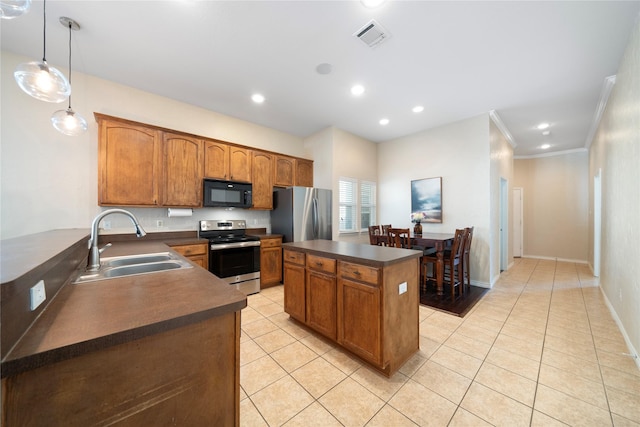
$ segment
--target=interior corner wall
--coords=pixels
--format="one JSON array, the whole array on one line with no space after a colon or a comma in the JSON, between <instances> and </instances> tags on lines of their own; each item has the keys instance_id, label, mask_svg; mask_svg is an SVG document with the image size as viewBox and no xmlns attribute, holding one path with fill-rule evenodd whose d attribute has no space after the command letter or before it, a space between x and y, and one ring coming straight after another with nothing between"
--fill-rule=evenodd
<instances>
[{"instance_id":1,"label":"interior corner wall","mask_svg":"<svg viewBox=\"0 0 640 427\"><path fill-rule=\"evenodd\" d=\"M633 353L637 356L640 349L640 317L637 312L640 304L640 230L640 19L638 19L617 73L614 86L590 149L588 181L592 192L594 176L601 170L602 201L601 222L601 252L600 285ZM588 222L593 227L593 214ZM640 359L636 359L636 363L640 368Z\"/></svg>"},{"instance_id":2,"label":"interior corner wall","mask_svg":"<svg viewBox=\"0 0 640 427\"><path fill-rule=\"evenodd\" d=\"M377 144L340 129L333 127L333 141L335 149L333 155L333 181L335 185L333 211L337 223L339 216L339 205L338 182L341 177L346 177L375 182L379 185L378 178L378 149ZM368 244L368 233L354 233L340 235L338 230L339 224L335 223L333 228L335 240Z\"/></svg>"},{"instance_id":3,"label":"interior corner wall","mask_svg":"<svg viewBox=\"0 0 640 427\"><path fill-rule=\"evenodd\" d=\"M412 180L442 176L442 199L443 223L423 223L423 232L454 233L456 228L475 226L471 252L471 271L474 284L489 287L491 258L495 255L490 252L490 173L489 120L488 113L378 144L378 202L379 222L400 227L413 227L410 221L411 207L410 186Z\"/></svg>"},{"instance_id":4,"label":"interior corner wall","mask_svg":"<svg viewBox=\"0 0 640 427\"><path fill-rule=\"evenodd\" d=\"M507 240L506 249L508 266L513 262L513 239L510 233L513 228L513 205L512 201L513 185L513 148L507 139L491 119L490 121L489 135L490 147L490 192L491 196L490 209L490 250L492 254L490 258L490 276L492 285L498 280L501 270L500 260L501 254L501 230L507 234ZM508 185L506 206L502 207L501 196L501 179L507 180ZM504 208L507 212L508 223L506 227L501 227L501 213Z\"/></svg>"},{"instance_id":5,"label":"interior corner wall","mask_svg":"<svg viewBox=\"0 0 640 427\"><path fill-rule=\"evenodd\" d=\"M302 138L228 116L74 71L73 78L73 108L88 121L88 131L83 135L71 137L59 133L51 126L50 117L54 111L66 108L66 104L53 104L36 100L21 91L13 79L13 71L21 63L34 60L2 50L1 54L0 73L2 124L0 131L1 150L0 185L0 235L5 239L60 228L89 228L94 217L101 209L97 204L97 148L98 128L92 113L97 112L141 122L299 157L304 157L304 147ZM217 208L196 209L192 218L168 218L166 209L140 208L134 213L148 232L196 229L198 219L246 219L251 226L270 227L269 211L236 210L228 211ZM126 232L130 232L127 218L122 217ZM162 228L156 226L156 219L162 219L164 224ZM115 216L111 226L115 228L120 216ZM61 72L67 74L67 68L60 67Z\"/></svg>"},{"instance_id":6,"label":"interior corner wall","mask_svg":"<svg viewBox=\"0 0 640 427\"><path fill-rule=\"evenodd\" d=\"M588 153L584 151L541 157L522 159L516 159L514 163L514 187L523 187L523 256L586 263L588 248Z\"/></svg>"}]
</instances>

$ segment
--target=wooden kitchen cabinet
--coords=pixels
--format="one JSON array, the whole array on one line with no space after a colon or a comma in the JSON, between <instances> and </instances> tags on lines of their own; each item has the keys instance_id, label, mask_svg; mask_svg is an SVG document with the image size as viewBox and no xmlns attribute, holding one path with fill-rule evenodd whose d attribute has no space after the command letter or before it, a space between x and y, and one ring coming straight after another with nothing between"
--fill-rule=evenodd
<instances>
[{"instance_id":1,"label":"wooden kitchen cabinet","mask_svg":"<svg viewBox=\"0 0 640 427\"><path fill-rule=\"evenodd\" d=\"M172 249L202 267L208 270L208 242L204 242L195 244L175 245L170 245Z\"/></svg>"},{"instance_id":2,"label":"wooden kitchen cabinet","mask_svg":"<svg viewBox=\"0 0 640 427\"><path fill-rule=\"evenodd\" d=\"M274 156L266 152L252 150L251 155L252 196L253 204L253 209L273 209L273 168Z\"/></svg>"},{"instance_id":3,"label":"wooden kitchen cabinet","mask_svg":"<svg viewBox=\"0 0 640 427\"><path fill-rule=\"evenodd\" d=\"M262 289L280 284L282 277L282 236L270 236L268 237L261 238L260 257L260 287Z\"/></svg>"},{"instance_id":4,"label":"wooden kitchen cabinet","mask_svg":"<svg viewBox=\"0 0 640 427\"><path fill-rule=\"evenodd\" d=\"M379 269L346 262L339 262L339 277L337 290L338 310L337 323L338 341L342 346L377 365L381 364L382 360L381 338L382 330L381 315L382 309L379 282Z\"/></svg>"},{"instance_id":5,"label":"wooden kitchen cabinet","mask_svg":"<svg viewBox=\"0 0 640 427\"><path fill-rule=\"evenodd\" d=\"M162 135L160 131L142 126L133 122L113 120L96 113L99 128L98 149L98 204L102 206L160 206L162 172L161 163L162 149Z\"/></svg>"},{"instance_id":6,"label":"wooden kitchen cabinet","mask_svg":"<svg viewBox=\"0 0 640 427\"><path fill-rule=\"evenodd\" d=\"M230 146L230 161L229 172L230 180L242 182L252 182L252 155L251 157L252 150L245 148L234 146Z\"/></svg>"},{"instance_id":7,"label":"wooden kitchen cabinet","mask_svg":"<svg viewBox=\"0 0 640 427\"><path fill-rule=\"evenodd\" d=\"M285 312L357 356L385 375L391 376L419 349L419 304L418 277L419 253L414 251L389 252L390 248L324 240L284 243L285 274L284 278ZM305 269L304 276L301 271L303 260Z\"/></svg>"},{"instance_id":8,"label":"wooden kitchen cabinet","mask_svg":"<svg viewBox=\"0 0 640 427\"><path fill-rule=\"evenodd\" d=\"M298 186L313 187L313 161L304 159L296 159L295 166L295 179L293 185Z\"/></svg>"},{"instance_id":9,"label":"wooden kitchen cabinet","mask_svg":"<svg viewBox=\"0 0 640 427\"><path fill-rule=\"evenodd\" d=\"M305 264L305 254L298 252L284 249L283 256L284 261L283 266L284 298L284 309L292 317L302 322L306 322L305 280L306 273Z\"/></svg>"},{"instance_id":10,"label":"wooden kitchen cabinet","mask_svg":"<svg viewBox=\"0 0 640 427\"><path fill-rule=\"evenodd\" d=\"M204 157L204 142L199 139L179 134L163 133L163 179L162 206L189 207L202 207L202 188Z\"/></svg>"},{"instance_id":11,"label":"wooden kitchen cabinet","mask_svg":"<svg viewBox=\"0 0 640 427\"><path fill-rule=\"evenodd\" d=\"M296 163L296 159L286 156L276 155L274 167L275 171L274 178L274 186L285 187L293 186L295 181Z\"/></svg>"},{"instance_id":12,"label":"wooden kitchen cabinet","mask_svg":"<svg viewBox=\"0 0 640 427\"><path fill-rule=\"evenodd\" d=\"M337 332L336 327L337 323L336 312L337 303L336 290L336 260L319 256L308 254L306 258L306 321L308 325L329 338L335 340Z\"/></svg>"},{"instance_id":13,"label":"wooden kitchen cabinet","mask_svg":"<svg viewBox=\"0 0 640 427\"><path fill-rule=\"evenodd\" d=\"M204 177L225 180L230 180L230 145L219 142L210 140L205 140L205 150L204 155L205 159L204 172Z\"/></svg>"}]
</instances>

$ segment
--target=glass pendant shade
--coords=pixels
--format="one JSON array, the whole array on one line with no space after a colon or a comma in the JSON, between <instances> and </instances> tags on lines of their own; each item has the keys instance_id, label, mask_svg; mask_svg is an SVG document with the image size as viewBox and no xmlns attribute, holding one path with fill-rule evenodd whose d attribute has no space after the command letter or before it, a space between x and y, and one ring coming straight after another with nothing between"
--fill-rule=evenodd
<instances>
[{"instance_id":1,"label":"glass pendant shade","mask_svg":"<svg viewBox=\"0 0 640 427\"><path fill-rule=\"evenodd\" d=\"M31 0L2 0L0 3L0 17L4 19L12 19L21 16L29 10L31 4Z\"/></svg>"},{"instance_id":2,"label":"glass pendant shade","mask_svg":"<svg viewBox=\"0 0 640 427\"><path fill-rule=\"evenodd\" d=\"M59 110L54 113L51 118L51 121L55 129L66 135L75 136L82 134L87 130L88 126L86 121L82 116L75 112L70 108L63 110Z\"/></svg>"},{"instance_id":3,"label":"glass pendant shade","mask_svg":"<svg viewBox=\"0 0 640 427\"><path fill-rule=\"evenodd\" d=\"M71 87L69 81L60 71L44 62L32 61L33 62L23 63L18 66L14 73L15 80L19 86L24 92L37 99L48 102L57 103L63 102L71 93Z\"/></svg>"}]
</instances>

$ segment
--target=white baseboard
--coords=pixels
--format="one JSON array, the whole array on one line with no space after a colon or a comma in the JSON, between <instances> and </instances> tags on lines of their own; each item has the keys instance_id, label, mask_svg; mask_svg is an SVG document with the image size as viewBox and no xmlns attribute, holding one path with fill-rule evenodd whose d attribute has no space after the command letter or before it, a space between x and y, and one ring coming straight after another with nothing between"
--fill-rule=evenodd
<instances>
[{"instance_id":1,"label":"white baseboard","mask_svg":"<svg viewBox=\"0 0 640 427\"><path fill-rule=\"evenodd\" d=\"M634 347L624 327L613 306L610 302L606 294L601 286L598 286L602 294L606 304L613 318L620 330L622 334L628 349L629 349L629 357L633 358L636 365L640 371L640 357L638 356L638 352Z\"/></svg>"},{"instance_id":2,"label":"white baseboard","mask_svg":"<svg viewBox=\"0 0 640 427\"><path fill-rule=\"evenodd\" d=\"M533 255L532 255L527 254L522 256L522 258L526 258L539 259L555 261L564 262L569 262L583 264L588 264L587 260L569 259L564 258L552 257Z\"/></svg>"}]
</instances>

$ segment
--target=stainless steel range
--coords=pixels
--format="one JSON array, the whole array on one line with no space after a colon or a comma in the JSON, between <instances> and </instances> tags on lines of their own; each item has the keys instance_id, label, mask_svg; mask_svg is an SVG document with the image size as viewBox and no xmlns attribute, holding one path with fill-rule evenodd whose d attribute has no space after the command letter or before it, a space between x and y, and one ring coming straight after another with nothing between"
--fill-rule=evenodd
<instances>
[{"instance_id":1,"label":"stainless steel range","mask_svg":"<svg viewBox=\"0 0 640 427\"><path fill-rule=\"evenodd\" d=\"M209 255L209 271L248 295L260 292L260 241L258 237L246 235L246 222L242 220L202 220L199 224L199 233L200 237L209 239L210 248Z\"/></svg>"}]
</instances>

